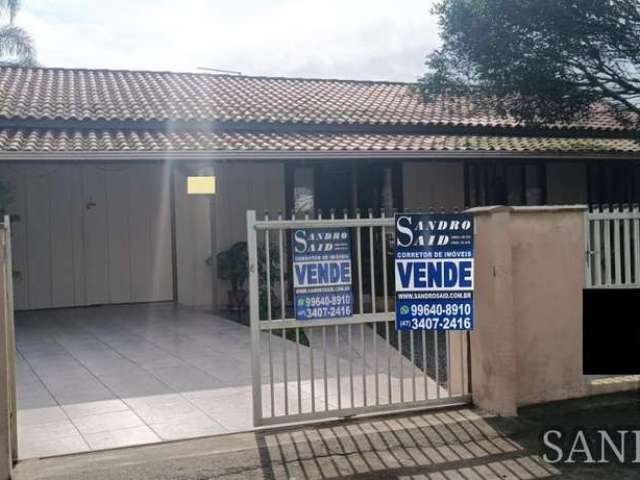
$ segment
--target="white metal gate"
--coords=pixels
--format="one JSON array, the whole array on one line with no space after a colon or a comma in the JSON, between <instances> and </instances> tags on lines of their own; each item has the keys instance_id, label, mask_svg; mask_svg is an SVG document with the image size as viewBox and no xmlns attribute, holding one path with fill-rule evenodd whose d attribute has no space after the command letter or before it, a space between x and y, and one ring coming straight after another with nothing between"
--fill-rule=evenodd
<instances>
[{"instance_id":1,"label":"white metal gate","mask_svg":"<svg viewBox=\"0 0 640 480\"><path fill-rule=\"evenodd\" d=\"M293 219L269 219L257 220L255 211L247 211L250 312L252 347L253 412L254 426L281 424L323 418L336 418L367 413L470 403L468 364L468 335L460 332L396 332L394 326L393 252L394 228L393 217L348 217L346 213L341 218ZM354 315L346 318L297 321L287 305L290 284L287 280L290 258L289 247L290 231L299 228L350 228L352 247Z\"/></svg>"},{"instance_id":2,"label":"white metal gate","mask_svg":"<svg viewBox=\"0 0 640 480\"><path fill-rule=\"evenodd\" d=\"M612 207L594 207L585 214L586 281L586 288L640 288L640 208L637 204Z\"/></svg>"}]
</instances>

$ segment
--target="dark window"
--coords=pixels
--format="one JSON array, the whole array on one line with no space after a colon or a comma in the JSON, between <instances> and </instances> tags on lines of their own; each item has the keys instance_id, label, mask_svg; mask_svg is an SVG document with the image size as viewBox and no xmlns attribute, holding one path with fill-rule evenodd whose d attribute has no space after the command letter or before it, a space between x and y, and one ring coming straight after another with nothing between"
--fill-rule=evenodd
<instances>
[{"instance_id":1,"label":"dark window","mask_svg":"<svg viewBox=\"0 0 640 480\"><path fill-rule=\"evenodd\" d=\"M300 167L295 169L293 175L293 209L296 216L312 215L315 210L315 199L314 176L313 168L309 167Z\"/></svg>"},{"instance_id":2,"label":"dark window","mask_svg":"<svg viewBox=\"0 0 640 480\"><path fill-rule=\"evenodd\" d=\"M541 205L545 203L546 179L544 168L539 165L525 165L525 205Z\"/></svg>"},{"instance_id":3,"label":"dark window","mask_svg":"<svg viewBox=\"0 0 640 480\"><path fill-rule=\"evenodd\" d=\"M352 165L339 163L328 163L316 167L315 172L316 202L315 202L316 210L321 210L326 216L332 209L335 212L341 212L345 209L351 210L353 206L354 186L353 182L354 178Z\"/></svg>"},{"instance_id":4,"label":"dark window","mask_svg":"<svg viewBox=\"0 0 640 480\"><path fill-rule=\"evenodd\" d=\"M465 200L465 204L469 206L479 206L488 205L492 203L489 197L490 187L490 165L486 163L479 163L467 162L465 165L465 183L466 189Z\"/></svg>"},{"instance_id":5,"label":"dark window","mask_svg":"<svg viewBox=\"0 0 640 480\"><path fill-rule=\"evenodd\" d=\"M603 205L608 205L634 203L640 202L640 162L624 161L601 161L589 163L587 180L588 184L588 204Z\"/></svg>"},{"instance_id":6,"label":"dark window","mask_svg":"<svg viewBox=\"0 0 640 480\"><path fill-rule=\"evenodd\" d=\"M526 204L525 187L525 166L521 165L508 165L506 169L507 204L512 205L521 205Z\"/></svg>"},{"instance_id":7,"label":"dark window","mask_svg":"<svg viewBox=\"0 0 640 480\"><path fill-rule=\"evenodd\" d=\"M546 201L545 177L544 164L540 163L509 163L498 161L478 161L476 162L466 162L465 169L466 204L470 206L499 205L541 205Z\"/></svg>"},{"instance_id":8,"label":"dark window","mask_svg":"<svg viewBox=\"0 0 640 480\"><path fill-rule=\"evenodd\" d=\"M402 210L402 168L401 164L389 165L374 163L355 164L348 162L336 162L312 166L302 165L286 165L286 187L287 211L295 213L299 218L307 214L311 216L321 210L325 216L332 210L339 216L346 208L352 216L356 207L366 216L370 208L377 217L383 209L388 216L395 209Z\"/></svg>"},{"instance_id":9,"label":"dark window","mask_svg":"<svg viewBox=\"0 0 640 480\"><path fill-rule=\"evenodd\" d=\"M401 210L401 178L402 172L400 166L378 165L366 165L357 168L357 198L358 207L364 215L370 208L377 215L384 210L388 216L395 209Z\"/></svg>"}]
</instances>

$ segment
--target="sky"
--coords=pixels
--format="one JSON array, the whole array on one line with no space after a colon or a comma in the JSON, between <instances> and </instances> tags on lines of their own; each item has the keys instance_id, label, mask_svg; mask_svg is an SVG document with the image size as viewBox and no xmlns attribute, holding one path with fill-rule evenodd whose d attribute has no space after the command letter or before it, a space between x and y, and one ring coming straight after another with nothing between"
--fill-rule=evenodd
<instances>
[{"instance_id":1,"label":"sky","mask_svg":"<svg viewBox=\"0 0 640 480\"><path fill-rule=\"evenodd\" d=\"M430 13L432 0L125 0L23 0L23 6L15 22L30 33L35 41L39 61L43 66L184 71L197 71L201 67L238 71L246 75L256 75L413 81L423 73L425 56L438 45L437 25Z\"/></svg>"}]
</instances>

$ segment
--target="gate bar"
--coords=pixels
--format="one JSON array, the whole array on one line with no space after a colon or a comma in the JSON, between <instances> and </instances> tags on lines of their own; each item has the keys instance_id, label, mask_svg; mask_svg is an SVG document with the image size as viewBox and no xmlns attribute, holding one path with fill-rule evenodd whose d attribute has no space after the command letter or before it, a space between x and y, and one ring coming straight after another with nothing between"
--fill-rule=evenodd
<instances>
[{"instance_id":1,"label":"gate bar","mask_svg":"<svg viewBox=\"0 0 640 480\"><path fill-rule=\"evenodd\" d=\"M316 220L304 218L306 220L283 220L255 221L255 228L259 230L270 229L276 230L281 229L304 228L304 229L337 228L378 227L383 226L390 227L394 227L394 217L366 218L359 216L357 218L345 219L337 218L333 220L329 219L320 219Z\"/></svg>"},{"instance_id":2,"label":"gate bar","mask_svg":"<svg viewBox=\"0 0 640 480\"><path fill-rule=\"evenodd\" d=\"M262 410L262 377L260 363L260 355L261 347L260 342L259 291L259 283L257 246L256 213L253 209L246 212L247 224L247 241L249 276L249 296L251 343L252 349L251 355L253 400L253 414L254 424L259 419L263 419Z\"/></svg>"},{"instance_id":3,"label":"gate bar","mask_svg":"<svg viewBox=\"0 0 640 480\"><path fill-rule=\"evenodd\" d=\"M5 232L4 246L5 276L5 299L6 303L5 307L7 364L7 381L9 416L8 420L9 424L9 437L11 460L15 463L18 459L17 416L16 386L15 369L16 362L15 358L16 354L15 333L14 304L12 254L11 224L9 215L5 215L3 221Z\"/></svg>"},{"instance_id":4,"label":"gate bar","mask_svg":"<svg viewBox=\"0 0 640 480\"><path fill-rule=\"evenodd\" d=\"M406 412L424 411L444 407L449 407L468 406L472 401L472 396L468 394L449 398L445 397L437 400L426 400L408 404L403 407L395 403L348 408L340 410L332 410L317 412L311 417L307 414L294 414L287 416L284 422L282 417L262 418L258 426L271 426L276 425L280 426L298 423L311 423L319 420L334 419L343 419L358 415L367 415L388 412L396 414Z\"/></svg>"}]
</instances>

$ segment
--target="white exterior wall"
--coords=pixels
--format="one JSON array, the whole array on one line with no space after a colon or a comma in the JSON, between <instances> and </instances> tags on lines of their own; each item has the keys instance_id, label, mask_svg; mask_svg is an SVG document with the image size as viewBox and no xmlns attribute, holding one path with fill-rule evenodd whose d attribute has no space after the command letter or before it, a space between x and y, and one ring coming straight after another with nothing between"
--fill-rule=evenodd
<instances>
[{"instance_id":1,"label":"white exterior wall","mask_svg":"<svg viewBox=\"0 0 640 480\"><path fill-rule=\"evenodd\" d=\"M213 301L214 269L206 263L207 258L212 255L212 234L213 216L216 195L188 195L187 190L187 177L191 175L215 175L217 170L212 167L199 166L197 170L188 165L177 164L174 171L175 236L176 252L177 302L184 305L210 307Z\"/></svg>"},{"instance_id":2,"label":"white exterior wall","mask_svg":"<svg viewBox=\"0 0 640 480\"><path fill-rule=\"evenodd\" d=\"M271 215L276 215L280 210L284 215L285 203L285 185L284 164L280 163L238 162L220 164L216 170L216 186L215 227L214 254L222 251L239 241L246 241L246 210L255 209L260 219L267 209ZM216 280L217 301L220 306L227 302L226 293L229 287L224 281Z\"/></svg>"},{"instance_id":3,"label":"white exterior wall","mask_svg":"<svg viewBox=\"0 0 640 480\"><path fill-rule=\"evenodd\" d=\"M586 165L583 163L557 162L548 162L546 167L547 177L547 204L554 205L587 204L587 178Z\"/></svg>"},{"instance_id":4,"label":"white exterior wall","mask_svg":"<svg viewBox=\"0 0 640 480\"><path fill-rule=\"evenodd\" d=\"M254 162L208 166L201 164L175 163L173 186L170 182L170 170L167 164L46 164L28 165L0 164L0 179L11 181L15 199L8 210L21 218L12 225L13 237L14 270L20 272L15 284L15 303L17 309L51 308L106 303L124 303L173 299L173 264L170 191L174 189L175 254L177 302L185 305L210 306L219 298L226 302L226 285L219 285L214 268L206 264L206 259L236 242L246 239L246 209L255 209L261 214L267 209L274 214L285 209L284 164ZM186 190L187 176L209 174L216 175L217 191L215 195L188 195ZM96 203L87 210L86 203Z\"/></svg>"},{"instance_id":5,"label":"white exterior wall","mask_svg":"<svg viewBox=\"0 0 640 480\"><path fill-rule=\"evenodd\" d=\"M0 179L10 182L15 198L7 209L21 218L12 225L13 260L14 270L19 272L15 282L15 305L17 309L33 309L111 303L163 301L173 299L172 248L170 213L170 187L168 171L158 164L111 164L94 162L82 164L36 164L28 165L0 164Z\"/></svg>"},{"instance_id":6,"label":"white exterior wall","mask_svg":"<svg viewBox=\"0 0 640 480\"><path fill-rule=\"evenodd\" d=\"M464 167L462 162L441 162L425 161L423 162L411 162L403 164L403 205L405 210L433 208L439 209L443 207L447 209L457 208L462 209L464 205Z\"/></svg>"}]
</instances>

